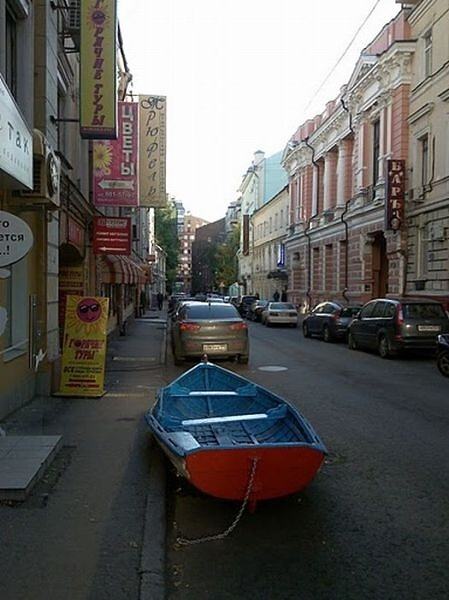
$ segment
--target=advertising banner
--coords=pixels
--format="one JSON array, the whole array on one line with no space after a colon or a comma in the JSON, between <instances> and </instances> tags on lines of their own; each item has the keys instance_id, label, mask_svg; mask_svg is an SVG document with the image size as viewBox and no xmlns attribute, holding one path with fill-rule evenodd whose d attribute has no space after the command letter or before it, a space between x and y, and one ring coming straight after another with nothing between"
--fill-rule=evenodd
<instances>
[{"instance_id":1,"label":"advertising banner","mask_svg":"<svg viewBox=\"0 0 449 600\"><path fill-rule=\"evenodd\" d=\"M81 37L80 60L80 134L83 139L116 139L117 133L116 114L117 110L116 73L116 31L117 27L116 0L81 0Z\"/></svg>"},{"instance_id":2,"label":"advertising banner","mask_svg":"<svg viewBox=\"0 0 449 600\"><path fill-rule=\"evenodd\" d=\"M138 206L139 196L138 165L138 104L129 102L119 102L118 108L119 114L118 124L119 136L117 140L93 141L93 198L95 206L111 206L134 207Z\"/></svg>"},{"instance_id":3,"label":"advertising banner","mask_svg":"<svg viewBox=\"0 0 449 600\"><path fill-rule=\"evenodd\" d=\"M141 96L139 98L139 118L140 128L139 141L140 159L139 163L140 201L140 206L157 208L166 206L167 201L166 190L166 97L160 96Z\"/></svg>"},{"instance_id":4,"label":"advertising banner","mask_svg":"<svg viewBox=\"0 0 449 600\"><path fill-rule=\"evenodd\" d=\"M131 253L131 218L125 217L94 217L93 244L93 250L94 254L102 254L125 255L129 256Z\"/></svg>"},{"instance_id":5,"label":"advertising banner","mask_svg":"<svg viewBox=\"0 0 449 600\"><path fill-rule=\"evenodd\" d=\"M405 160L387 160L387 179L385 209L385 229L395 231L400 230L404 220L404 211L406 180Z\"/></svg>"},{"instance_id":6,"label":"advertising banner","mask_svg":"<svg viewBox=\"0 0 449 600\"><path fill-rule=\"evenodd\" d=\"M17 262L28 254L33 245L34 240L32 231L25 221L11 213L0 210L0 267L9 266Z\"/></svg>"},{"instance_id":7,"label":"advertising banner","mask_svg":"<svg viewBox=\"0 0 449 600\"><path fill-rule=\"evenodd\" d=\"M104 394L104 380L107 337L107 328L109 299L102 297L85 297L68 295L66 301L65 326L64 335L60 391L57 395L68 396L98 397Z\"/></svg>"}]
</instances>

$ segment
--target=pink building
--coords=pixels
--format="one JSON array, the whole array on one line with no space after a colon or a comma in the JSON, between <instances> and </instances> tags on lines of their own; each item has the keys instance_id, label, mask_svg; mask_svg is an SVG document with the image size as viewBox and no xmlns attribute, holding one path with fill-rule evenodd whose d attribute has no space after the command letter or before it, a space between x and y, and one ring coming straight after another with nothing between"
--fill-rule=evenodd
<instances>
[{"instance_id":1,"label":"pink building","mask_svg":"<svg viewBox=\"0 0 449 600\"><path fill-rule=\"evenodd\" d=\"M289 299L305 307L330 298L361 302L377 296L402 294L405 283L404 276L406 267L404 255L406 240L402 229L395 231L387 229L385 221L386 163L387 159L406 159L408 155L408 105L412 59L416 42L410 40L407 11L402 10L395 19L388 23L368 47L362 52L349 81L341 90L339 97L327 103L324 112L303 123L292 137L284 153L283 165L288 174L290 199L289 232L286 244L287 262L289 273Z\"/></svg>"}]
</instances>

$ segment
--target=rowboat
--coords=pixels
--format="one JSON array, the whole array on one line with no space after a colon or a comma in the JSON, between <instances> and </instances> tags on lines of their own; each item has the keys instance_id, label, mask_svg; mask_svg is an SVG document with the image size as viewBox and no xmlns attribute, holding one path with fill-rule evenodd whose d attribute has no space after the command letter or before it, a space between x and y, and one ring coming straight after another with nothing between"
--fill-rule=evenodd
<instances>
[{"instance_id":1,"label":"rowboat","mask_svg":"<svg viewBox=\"0 0 449 600\"><path fill-rule=\"evenodd\" d=\"M298 492L310 483L322 465L327 451L323 443L308 421L289 403L270 391L232 372L209 362L202 362L187 371L169 385L159 390L156 403L145 415L150 430L179 473L186 477L199 490L217 498L232 500L248 500L250 509L260 500L278 498Z\"/></svg>"}]
</instances>

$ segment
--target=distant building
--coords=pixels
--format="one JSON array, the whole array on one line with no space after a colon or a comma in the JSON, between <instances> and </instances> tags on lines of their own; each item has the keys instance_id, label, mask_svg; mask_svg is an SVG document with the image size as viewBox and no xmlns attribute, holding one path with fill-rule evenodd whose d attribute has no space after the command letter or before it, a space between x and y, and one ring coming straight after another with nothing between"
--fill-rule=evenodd
<instances>
[{"instance_id":1,"label":"distant building","mask_svg":"<svg viewBox=\"0 0 449 600\"><path fill-rule=\"evenodd\" d=\"M220 282L215 283L215 274L213 268L213 259L217 249L217 245L224 242L226 238L226 217L219 220L201 227L196 230L196 236L192 246L192 293L216 291L214 288L220 288Z\"/></svg>"},{"instance_id":2,"label":"distant building","mask_svg":"<svg viewBox=\"0 0 449 600\"><path fill-rule=\"evenodd\" d=\"M202 226L207 224L206 220L199 217L195 217L188 212L184 214L183 227L179 234L180 246L180 252L177 277L176 280L176 287L178 291L183 291L188 293L191 291L192 277L192 245L195 239L196 231Z\"/></svg>"}]
</instances>

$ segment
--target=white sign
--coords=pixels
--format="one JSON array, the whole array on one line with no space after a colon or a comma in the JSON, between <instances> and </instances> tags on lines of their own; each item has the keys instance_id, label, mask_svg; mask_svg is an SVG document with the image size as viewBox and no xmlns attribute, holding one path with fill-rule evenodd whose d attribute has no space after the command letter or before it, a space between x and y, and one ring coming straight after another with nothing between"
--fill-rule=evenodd
<instances>
[{"instance_id":1,"label":"white sign","mask_svg":"<svg viewBox=\"0 0 449 600\"><path fill-rule=\"evenodd\" d=\"M33 244L33 235L31 230L26 222L12 214L4 211L0 211L0 268L6 266L10 265L15 263L28 254Z\"/></svg>"},{"instance_id":2,"label":"white sign","mask_svg":"<svg viewBox=\"0 0 449 600\"><path fill-rule=\"evenodd\" d=\"M32 134L24 120L6 84L0 74L0 184L5 187L15 189L27 188L31 190L33 186L33 143Z\"/></svg>"}]
</instances>

